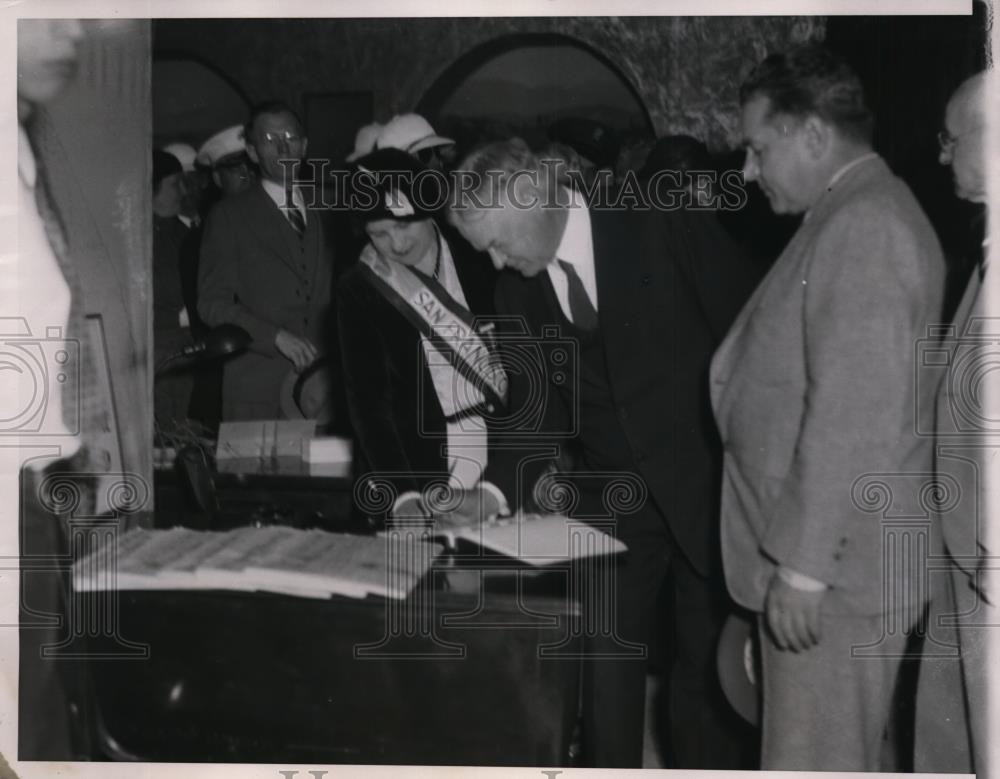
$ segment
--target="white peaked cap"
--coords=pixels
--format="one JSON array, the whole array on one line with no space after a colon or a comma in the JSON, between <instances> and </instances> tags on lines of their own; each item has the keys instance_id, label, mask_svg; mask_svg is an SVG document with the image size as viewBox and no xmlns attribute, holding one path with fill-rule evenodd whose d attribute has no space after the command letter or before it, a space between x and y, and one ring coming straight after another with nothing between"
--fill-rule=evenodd
<instances>
[{"instance_id":1,"label":"white peaked cap","mask_svg":"<svg viewBox=\"0 0 1000 779\"><path fill-rule=\"evenodd\" d=\"M244 127L240 123L220 131L203 143L197 154L197 163L207 167L213 167L228 156L245 152Z\"/></svg>"},{"instance_id":2,"label":"white peaked cap","mask_svg":"<svg viewBox=\"0 0 1000 779\"><path fill-rule=\"evenodd\" d=\"M376 149L395 148L413 154L424 149L454 144L454 140L437 135L428 121L423 117L414 113L394 116L384 127L376 142Z\"/></svg>"},{"instance_id":3,"label":"white peaked cap","mask_svg":"<svg viewBox=\"0 0 1000 779\"><path fill-rule=\"evenodd\" d=\"M196 157L196 152L193 147L185 143L176 142L163 147L163 151L169 153L175 157L181 164L183 171L188 172L193 171Z\"/></svg>"},{"instance_id":4,"label":"white peaked cap","mask_svg":"<svg viewBox=\"0 0 1000 779\"><path fill-rule=\"evenodd\" d=\"M383 129L383 125L377 122L374 122L363 126L358 130L356 135L354 149L346 158L346 162L351 162L373 151L376 143Z\"/></svg>"}]
</instances>

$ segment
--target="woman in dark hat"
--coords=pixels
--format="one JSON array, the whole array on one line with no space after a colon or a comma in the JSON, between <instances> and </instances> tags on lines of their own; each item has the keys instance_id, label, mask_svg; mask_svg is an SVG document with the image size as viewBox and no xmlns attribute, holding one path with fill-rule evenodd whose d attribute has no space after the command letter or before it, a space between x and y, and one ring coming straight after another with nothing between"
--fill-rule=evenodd
<instances>
[{"instance_id":1,"label":"woman in dark hat","mask_svg":"<svg viewBox=\"0 0 1000 779\"><path fill-rule=\"evenodd\" d=\"M506 511L514 471L489 452L490 423L505 403L506 377L491 339L495 272L487 256L474 250L439 217L448 198L445 176L424 168L417 158L397 149L380 149L356 160L350 176L350 205L368 238L358 261L341 279L338 291L338 326L348 407L355 434L356 473L363 480L354 494L361 510L370 515L387 511L402 516L446 514L451 508L471 516ZM430 506L428 486L452 486L451 505Z\"/></svg>"}]
</instances>

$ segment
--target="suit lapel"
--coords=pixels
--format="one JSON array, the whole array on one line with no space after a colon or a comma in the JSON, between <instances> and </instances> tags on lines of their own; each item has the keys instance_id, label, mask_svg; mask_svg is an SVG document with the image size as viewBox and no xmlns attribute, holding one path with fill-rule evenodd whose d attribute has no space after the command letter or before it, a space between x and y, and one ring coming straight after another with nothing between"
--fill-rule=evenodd
<instances>
[{"instance_id":1,"label":"suit lapel","mask_svg":"<svg viewBox=\"0 0 1000 779\"><path fill-rule=\"evenodd\" d=\"M474 250L461 238L441 228L439 237L447 246L452 258L452 263L471 313L478 316L487 316L494 313L493 291L496 279L496 273L484 255Z\"/></svg>"},{"instance_id":2,"label":"suit lapel","mask_svg":"<svg viewBox=\"0 0 1000 779\"><path fill-rule=\"evenodd\" d=\"M550 277L547 271L543 271L535 279L530 282L535 290L536 302L540 311L544 313L545 320L558 324L560 328L569 323L563 312Z\"/></svg>"},{"instance_id":3,"label":"suit lapel","mask_svg":"<svg viewBox=\"0 0 1000 779\"><path fill-rule=\"evenodd\" d=\"M250 228L263 245L267 246L278 259L297 273L302 274L295 261L301 253L296 234L274 202L258 183L248 202L251 217L249 221Z\"/></svg>"},{"instance_id":4,"label":"suit lapel","mask_svg":"<svg viewBox=\"0 0 1000 779\"><path fill-rule=\"evenodd\" d=\"M803 255L803 245L808 245L813 239L815 231L825 223L831 213L853 197L858 188L867 186L871 179L892 174L881 158L875 158L861 163L844 174L843 178L816 203L764 278L758 285L734 322L712 361L711 373L712 379L711 385L713 394L722 393L718 407L717 419L723 420L728 406L725 390L736 363L735 356L739 351L743 332L758 310L775 283L784 284L789 262L799 263Z\"/></svg>"},{"instance_id":5,"label":"suit lapel","mask_svg":"<svg viewBox=\"0 0 1000 779\"><path fill-rule=\"evenodd\" d=\"M974 312L977 314L981 313L982 305L980 300L983 283L983 278L980 274L980 269L978 264L973 270L966 289L952 320L959 332L955 332L959 339L965 334L964 329Z\"/></svg>"},{"instance_id":6,"label":"suit lapel","mask_svg":"<svg viewBox=\"0 0 1000 779\"><path fill-rule=\"evenodd\" d=\"M621 212L607 210L590 210L590 214L596 285L598 292L598 312L599 330L609 361L613 361L617 353L613 339L619 329L616 325L629 317L626 313L633 305L633 292L639 280L638 275L641 262L638 240L638 231Z\"/></svg>"},{"instance_id":7,"label":"suit lapel","mask_svg":"<svg viewBox=\"0 0 1000 779\"><path fill-rule=\"evenodd\" d=\"M311 285L315 285L320 269L320 264L328 259L322 256L323 246L323 226L321 222L320 212L313 210L308 213L305 235L303 236L304 250L300 255L306 260L307 268L304 272L308 274Z\"/></svg>"},{"instance_id":8,"label":"suit lapel","mask_svg":"<svg viewBox=\"0 0 1000 779\"><path fill-rule=\"evenodd\" d=\"M713 360L712 373L719 377L724 377L729 375L732 364L731 356L734 346L740 342L743 331L756 312L771 286L774 282L774 278L781 273L782 259L790 252L797 251L795 246L802 238L800 227L763 279L758 284L749 298L737 316L719 347Z\"/></svg>"},{"instance_id":9,"label":"suit lapel","mask_svg":"<svg viewBox=\"0 0 1000 779\"><path fill-rule=\"evenodd\" d=\"M564 330L565 322L546 270L531 278L522 277L517 271L508 269L500 272L498 283L506 283L510 288L507 299L513 310L499 312L503 314L512 314L522 316L530 334L538 337L546 326L557 325Z\"/></svg>"}]
</instances>

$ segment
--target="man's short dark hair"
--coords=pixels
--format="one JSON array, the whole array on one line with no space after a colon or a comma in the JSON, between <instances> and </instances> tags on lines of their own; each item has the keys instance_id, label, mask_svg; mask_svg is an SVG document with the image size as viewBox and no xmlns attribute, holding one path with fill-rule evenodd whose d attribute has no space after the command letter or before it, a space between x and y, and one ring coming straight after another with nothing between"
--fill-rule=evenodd
<instances>
[{"instance_id":1,"label":"man's short dark hair","mask_svg":"<svg viewBox=\"0 0 1000 779\"><path fill-rule=\"evenodd\" d=\"M262 115L288 114L295 120L299 127L304 130L304 126L297 112L286 102L279 100L269 100L257 104L252 107L249 117L244 127L244 134L247 140L251 139L252 132L257 121Z\"/></svg>"},{"instance_id":2,"label":"man's short dark hair","mask_svg":"<svg viewBox=\"0 0 1000 779\"><path fill-rule=\"evenodd\" d=\"M849 65L822 45L804 44L781 54L772 54L762 61L750 74L739 90L741 106L757 96L768 97L772 113L782 113L801 118L811 115L817 116L837 127L844 135L866 143L871 143L874 122L872 114L866 103L861 81Z\"/></svg>"}]
</instances>

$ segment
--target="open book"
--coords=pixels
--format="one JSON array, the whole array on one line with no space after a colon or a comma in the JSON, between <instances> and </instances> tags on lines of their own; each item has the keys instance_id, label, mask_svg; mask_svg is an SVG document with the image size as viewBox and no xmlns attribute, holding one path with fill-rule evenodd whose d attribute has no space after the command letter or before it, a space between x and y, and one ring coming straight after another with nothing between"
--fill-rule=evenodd
<instances>
[{"instance_id":1,"label":"open book","mask_svg":"<svg viewBox=\"0 0 1000 779\"><path fill-rule=\"evenodd\" d=\"M73 564L73 580L76 591L214 589L279 592L304 597L327 598L334 594L360 598L371 594L400 599L405 598L427 572L442 546L411 535L404 538L355 535L280 527L247 527L225 532L200 531L178 528L167 530L136 529L93 550Z\"/></svg>"},{"instance_id":2,"label":"open book","mask_svg":"<svg viewBox=\"0 0 1000 779\"><path fill-rule=\"evenodd\" d=\"M435 524L434 535L446 542L449 547L455 547L458 540L466 541L487 550L509 556L533 566L544 566L588 557L615 554L627 550L626 544L584 521L557 515L518 514L512 517L485 521L471 526L451 527L441 522Z\"/></svg>"}]
</instances>

